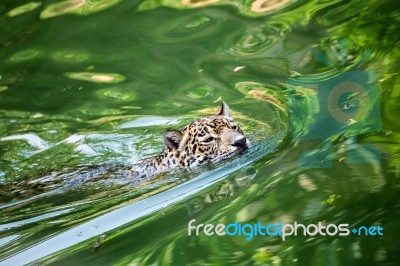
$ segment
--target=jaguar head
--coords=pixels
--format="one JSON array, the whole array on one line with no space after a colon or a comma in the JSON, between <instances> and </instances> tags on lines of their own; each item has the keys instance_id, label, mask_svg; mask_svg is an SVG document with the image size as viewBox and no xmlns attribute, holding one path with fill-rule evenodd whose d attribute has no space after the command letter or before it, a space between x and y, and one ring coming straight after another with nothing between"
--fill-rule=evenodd
<instances>
[{"instance_id":1,"label":"jaguar head","mask_svg":"<svg viewBox=\"0 0 400 266\"><path fill-rule=\"evenodd\" d=\"M185 166L193 166L202 164L208 162L216 162L221 161L243 152L249 147L250 143L237 123L234 122L229 106L223 101L220 111L215 115L199 119L180 130L168 129L163 136L164 142L168 148L172 150L180 160L181 165Z\"/></svg>"}]
</instances>

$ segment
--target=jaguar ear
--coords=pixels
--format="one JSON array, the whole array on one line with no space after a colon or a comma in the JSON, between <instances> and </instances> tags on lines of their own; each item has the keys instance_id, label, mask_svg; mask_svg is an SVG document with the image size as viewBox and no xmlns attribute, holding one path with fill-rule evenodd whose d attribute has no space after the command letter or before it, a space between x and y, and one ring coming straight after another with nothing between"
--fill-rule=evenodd
<instances>
[{"instance_id":1,"label":"jaguar ear","mask_svg":"<svg viewBox=\"0 0 400 266\"><path fill-rule=\"evenodd\" d=\"M163 140L166 146L173 149L178 149L179 147L179 145L182 139L182 134L180 131L173 129L169 129L165 131L163 135Z\"/></svg>"},{"instance_id":2,"label":"jaguar ear","mask_svg":"<svg viewBox=\"0 0 400 266\"><path fill-rule=\"evenodd\" d=\"M223 100L222 103L221 108L218 114L216 115L222 115L227 117L232 118L231 112L229 107Z\"/></svg>"}]
</instances>

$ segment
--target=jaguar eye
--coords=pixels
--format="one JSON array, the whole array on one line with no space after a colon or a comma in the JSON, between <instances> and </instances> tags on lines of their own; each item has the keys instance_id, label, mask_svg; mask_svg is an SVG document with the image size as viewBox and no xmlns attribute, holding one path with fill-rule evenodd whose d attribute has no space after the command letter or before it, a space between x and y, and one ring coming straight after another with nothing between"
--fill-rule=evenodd
<instances>
[{"instance_id":1,"label":"jaguar eye","mask_svg":"<svg viewBox=\"0 0 400 266\"><path fill-rule=\"evenodd\" d=\"M208 143L214 140L214 138L212 137L208 137L208 138L203 141L203 142Z\"/></svg>"}]
</instances>

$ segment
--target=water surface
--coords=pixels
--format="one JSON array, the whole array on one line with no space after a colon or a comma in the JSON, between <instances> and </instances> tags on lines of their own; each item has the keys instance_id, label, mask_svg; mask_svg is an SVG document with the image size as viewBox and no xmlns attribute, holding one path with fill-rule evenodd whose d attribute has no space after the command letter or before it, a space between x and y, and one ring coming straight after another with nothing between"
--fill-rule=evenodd
<instances>
[{"instance_id":1,"label":"water surface","mask_svg":"<svg viewBox=\"0 0 400 266\"><path fill-rule=\"evenodd\" d=\"M25 263L107 265L166 265L396 265L399 260L399 182L400 174L399 131L399 49L400 14L392 1L186 1L37 1L27 2L5 0L0 5L0 216L0 265L17 265ZM121 168L158 153L163 147L161 135L166 128L180 128L201 116L216 114L222 99L229 104L236 119L255 146L241 156L220 164L186 172L167 173L142 183ZM255 223L259 222L347 223L354 227L377 225L384 227L384 236L311 237L297 236L284 241L275 237L256 237L248 242L244 236L228 237L187 237L187 224L193 218L199 223ZM336 84L358 83L361 91L348 91L351 86L333 94ZM92 248L101 235L107 236L98 248Z\"/></svg>"}]
</instances>

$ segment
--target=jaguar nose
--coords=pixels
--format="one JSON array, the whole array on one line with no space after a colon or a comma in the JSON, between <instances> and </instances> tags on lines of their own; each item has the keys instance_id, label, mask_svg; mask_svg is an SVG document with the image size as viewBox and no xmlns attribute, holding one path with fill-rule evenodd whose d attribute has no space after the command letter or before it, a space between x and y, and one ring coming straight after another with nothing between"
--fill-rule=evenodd
<instances>
[{"instance_id":1,"label":"jaguar nose","mask_svg":"<svg viewBox=\"0 0 400 266\"><path fill-rule=\"evenodd\" d=\"M246 139L247 138L243 137L242 138L235 140L233 144L231 145L236 147L245 148L247 146Z\"/></svg>"}]
</instances>

